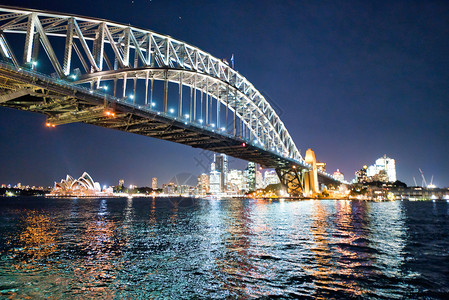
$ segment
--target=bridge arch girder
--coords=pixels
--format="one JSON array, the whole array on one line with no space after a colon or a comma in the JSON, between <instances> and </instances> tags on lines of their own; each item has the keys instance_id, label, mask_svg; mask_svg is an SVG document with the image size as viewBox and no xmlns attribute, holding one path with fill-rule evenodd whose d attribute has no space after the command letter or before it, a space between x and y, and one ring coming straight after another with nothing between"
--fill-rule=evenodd
<instances>
[{"instance_id":1,"label":"bridge arch girder","mask_svg":"<svg viewBox=\"0 0 449 300\"><path fill-rule=\"evenodd\" d=\"M225 109L229 109L232 113L236 113L238 118L243 121L245 125L251 132L258 142L263 145L262 141L270 141L268 143L285 154L288 153L292 146L286 138L285 132L275 127L265 116L261 108L240 91L232 87L227 83L220 80L204 74L181 69L140 68L138 69L130 69L111 71L106 71L87 74L77 81L78 84L82 84L89 83L99 88L102 83L113 81L115 85L123 85L116 83L120 80L128 80L132 79L143 80L156 80L163 81L167 80L172 83L179 84L201 91L218 101ZM146 90L145 97L145 105L151 106L151 100L147 99L148 94ZM150 88L148 82L146 82L146 89Z\"/></svg>"},{"instance_id":2,"label":"bridge arch girder","mask_svg":"<svg viewBox=\"0 0 449 300\"><path fill-rule=\"evenodd\" d=\"M132 73L132 69L147 68L194 72L195 76L203 75L208 80L215 80L220 87L229 87L230 94L241 101L241 105L245 110L237 113L251 131L257 135L257 130L253 128L259 124L268 140L283 153L296 160L303 160L290 135L277 114L265 98L247 79L232 68L223 60L219 59L200 49L177 39L148 30L105 20L29 9L21 9L2 6L0 10L0 51L3 55L12 59L15 65L20 65L17 57L8 46L5 33L17 33L26 35L23 61L25 65L34 63L33 52L38 45L33 40L37 35L57 75L64 79L72 73L75 58L79 59L78 64L83 66L85 74L100 78L103 71L125 71L125 75ZM65 38L64 56L59 58L54 38ZM250 120L254 111L258 112L257 119Z\"/></svg>"}]
</instances>

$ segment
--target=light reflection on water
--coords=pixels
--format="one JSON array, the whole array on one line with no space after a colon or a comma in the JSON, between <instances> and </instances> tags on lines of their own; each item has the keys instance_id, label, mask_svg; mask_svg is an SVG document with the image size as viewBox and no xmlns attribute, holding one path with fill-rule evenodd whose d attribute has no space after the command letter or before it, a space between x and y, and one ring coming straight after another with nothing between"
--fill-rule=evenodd
<instances>
[{"instance_id":1,"label":"light reflection on water","mask_svg":"<svg viewBox=\"0 0 449 300\"><path fill-rule=\"evenodd\" d=\"M196 297L217 298L289 297L334 298L361 297L388 298L413 298L420 297L443 298L449 295L449 219L447 202L372 202L336 200L287 201L277 200L195 200L182 198L86 199L0 198L0 252L0 294L13 299L34 298L192 298Z\"/></svg>"}]
</instances>

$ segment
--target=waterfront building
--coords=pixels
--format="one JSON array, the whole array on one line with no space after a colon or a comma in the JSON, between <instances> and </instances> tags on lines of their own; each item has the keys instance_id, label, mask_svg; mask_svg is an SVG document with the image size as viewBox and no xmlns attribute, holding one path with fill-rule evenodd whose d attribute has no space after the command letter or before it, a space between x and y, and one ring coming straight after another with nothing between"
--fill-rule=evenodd
<instances>
[{"instance_id":1,"label":"waterfront building","mask_svg":"<svg viewBox=\"0 0 449 300\"><path fill-rule=\"evenodd\" d=\"M177 188L177 193L181 195L189 195L190 190L190 186L186 185L179 185Z\"/></svg>"},{"instance_id":2,"label":"waterfront building","mask_svg":"<svg viewBox=\"0 0 449 300\"><path fill-rule=\"evenodd\" d=\"M367 176L369 177L373 177L378 174L382 170L386 172L387 177L387 181L391 182L395 182L397 180L396 173L395 160L390 158L385 155L383 156L385 157L378 158L375 163L375 164L368 167L367 170Z\"/></svg>"},{"instance_id":3,"label":"waterfront building","mask_svg":"<svg viewBox=\"0 0 449 300\"><path fill-rule=\"evenodd\" d=\"M337 169L338 170L333 173L333 177L337 180L342 181L344 181L344 174Z\"/></svg>"},{"instance_id":4,"label":"waterfront building","mask_svg":"<svg viewBox=\"0 0 449 300\"><path fill-rule=\"evenodd\" d=\"M241 170L233 169L228 172L228 176L227 180L228 184L228 188L227 192L238 193L240 193L245 187L244 172Z\"/></svg>"},{"instance_id":5,"label":"waterfront building","mask_svg":"<svg viewBox=\"0 0 449 300\"><path fill-rule=\"evenodd\" d=\"M152 179L152 189L154 190L158 188L157 185L157 179L158 178L154 177Z\"/></svg>"},{"instance_id":6,"label":"waterfront building","mask_svg":"<svg viewBox=\"0 0 449 300\"><path fill-rule=\"evenodd\" d=\"M204 173L199 176L197 176L197 194L205 196L209 191L209 176L206 174Z\"/></svg>"},{"instance_id":7,"label":"waterfront building","mask_svg":"<svg viewBox=\"0 0 449 300\"><path fill-rule=\"evenodd\" d=\"M256 173L256 189L262 189L266 186L264 186L264 182L262 172L257 170Z\"/></svg>"},{"instance_id":8,"label":"waterfront building","mask_svg":"<svg viewBox=\"0 0 449 300\"><path fill-rule=\"evenodd\" d=\"M101 196L105 194L101 192L101 187L99 183L94 181L90 175L86 172L84 172L81 177L76 180L71 176L67 174L66 179L63 179L59 182L55 182L52 190L49 195L52 196Z\"/></svg>"},{"instance_id":9,"label":"waterfront building","mask_svg":"<svg viewBox=\"0 0 449 300\"><path fill-rule=\"evenodd\" d=\"M271 184L276 184L280 183L280 181L275 170L266 170L264 176L264 187L266 187Z\"/></svg>"},{"instance_id":10,"label":"waterfront building","mask_svg":"<svg viewBox=\"0 0 449 300\"><path fill-rule=\"evenodd\" d=\"M163 193L167 195L175 195L177 190L177 185L175 183L171 182L167 184L163 184Z\"/></svg>"},{"instance_id":11,"label":"waterfront building","mask_svg":"<svg viewBox=\"0 0 449 300\"><path fill-rule=\"evenodd\" d=\"M120 179L119 182L119 188L123 188L124 186L124 181L125 183L124 179Z\"/></svg>"},{"instance_id":12,"label":"waterfront building","mask_svg":"<svg viewBox=\"0 0 449 300\"><path fill-rule=\"evenodd\" d=\"M217 156L215 155L214 154L215 170L219 172L220 172L220 184L221 192L224 192L226 188L227 183L228 163L228 159L226 154L221 154Z\"/></svg>"},{"instance_id":13,"label":"waterfront building","mask_svg":"<svg viewBox=\"0 0 449 300\"><path fill-rule=\"evenodd\" d=\"M209 189L210 193L214 194L218 194L221 193L222 189L221 184L221 172L217 171L218 170L214 170L210 172L209 183Z\"/></svg>"},{"instance_id":14,"label":"waterfront building","mask_svg":"<svg viewBox=\"0 0 449 300\"><path fill-rule=\"evenodd\" d=\"M364 164L363 168L355 172L356 180L359 183L363 183L367 181L367 166L365 165Z\"/></svg>"},{"instance_id":15,"label":"waterfront building","mask_svg":"<svg viewBox=\"0 0 449 300\"><path fill-rule=\"evenodd\" d=\"M249 191L254 191L256 188L256 164L253 162L248 162L247 173L246 181L248 186L247 187Z\"/></svg>"}]
</instances>

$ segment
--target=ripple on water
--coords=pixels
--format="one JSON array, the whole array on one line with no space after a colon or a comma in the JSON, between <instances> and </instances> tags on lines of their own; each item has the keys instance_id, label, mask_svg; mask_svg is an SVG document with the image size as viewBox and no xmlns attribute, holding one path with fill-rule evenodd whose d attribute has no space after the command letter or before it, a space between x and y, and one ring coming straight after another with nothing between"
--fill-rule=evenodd
<instances>
[{"instance_id":1,"label":"ripple on water","mask_svg":"<svg viewBox=\"0 0 449 300\"><path fill-rule=\"evenodd\" d=\"M231 200L213 201L197 199L56 199L24 198L8 199L0 198L0 297L23 298L162 298L184 299L197 298L368 298L400 299L405 298L449 298L448 260L449 256L449 224L447 203L417 202L404 201L375 203L356 201L285 201Z\"/></svg>"}]
</instances>

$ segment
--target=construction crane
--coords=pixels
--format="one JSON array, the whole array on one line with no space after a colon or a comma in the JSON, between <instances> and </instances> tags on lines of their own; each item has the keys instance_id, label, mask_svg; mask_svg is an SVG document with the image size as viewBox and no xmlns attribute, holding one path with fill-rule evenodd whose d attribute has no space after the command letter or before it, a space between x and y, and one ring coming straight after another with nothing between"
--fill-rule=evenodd
<instances>
[{"instance_id":1,"label":"construction crane","mask_svg":"<svg viewBox=\"0 0 449 300\"><path fill-rule=\"evenodd\" d=\"M428 187L426 188L432 189L437 187L433 184L433 175L432 175L430 184L426 186Z\"/></svg>"},{"instance_id":2,"label":"construction crane","mask_svg":"<svg viewBox=\"0 0 449 300\"><path fill-rule=\"evenodd\" d=\"M421 172L422 180L422 186L425 187L430 188L428 189L436 188L436 187L433 183L433 176L432 174L431 181L428 185L427 183L423 173L421 169L419 167L420 174ZM416 185L416 180L415 183Z\"/></svg>"},{"instance_id":3,"label":"construction crane","mask_svg":"<svg viewBox=\"0 0 449 300\"><path fill-rule=\"evenodd\" d=\"M422 177L422 185L423 187L427 187L427 183L423 173L421 169L419 168L420 173Z\"/></svg>"}]
</instances>

